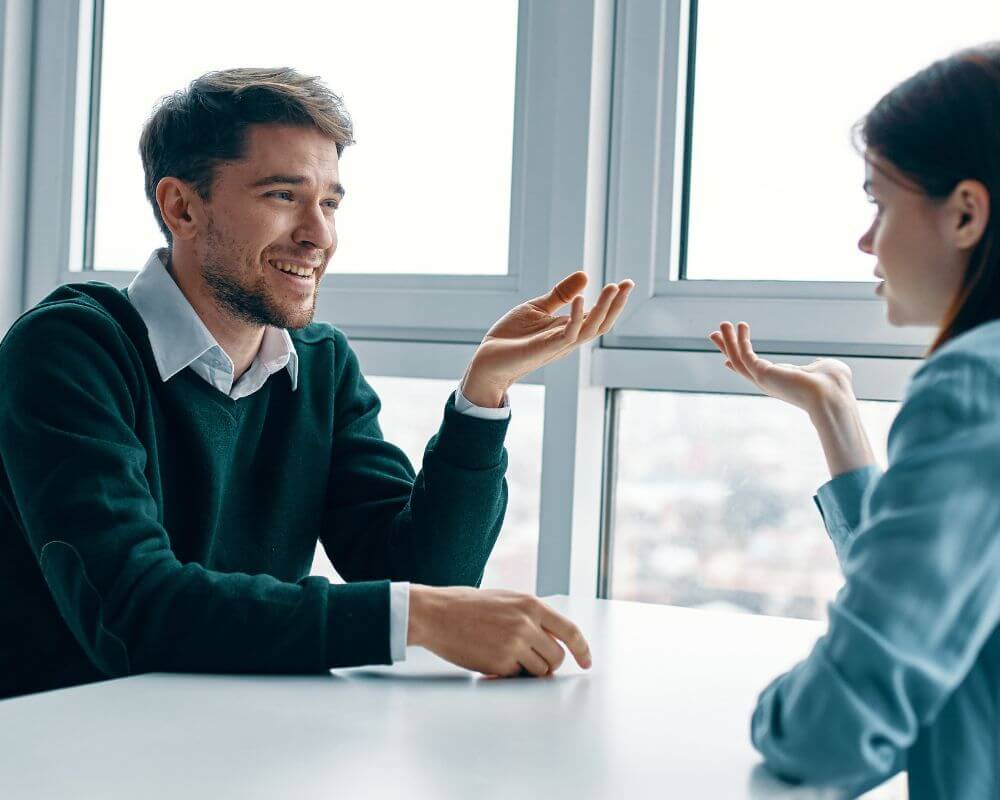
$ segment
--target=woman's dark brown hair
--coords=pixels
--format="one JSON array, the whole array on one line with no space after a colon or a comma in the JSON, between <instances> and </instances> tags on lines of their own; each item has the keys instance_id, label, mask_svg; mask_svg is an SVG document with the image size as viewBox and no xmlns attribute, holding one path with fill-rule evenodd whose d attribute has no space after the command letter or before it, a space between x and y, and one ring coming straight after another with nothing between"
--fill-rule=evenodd
<instances>
[{"instance_id":1,"label":"woman's dark brown hair","mask_svg":"<svg viewBox=\"0 0 1000 800\"><path fill-rule=\"evenodd\" d=\"M987 321L1000 318L1000 41L955 53L928 66L887 93L856 126L862 148L887 160L909 181L938 203L946 200L960 181L970 179L983 183L993 201L988 225L971 256L960 290L944 320L930 353L951 339Z\"/></svg>"},{"instance_id":2,"label":"woman's dark brown hair","mask_svg":"<svg viewBox=\"0 0 1000 800\"><path fill-rule=\"evenodd\" d=\"M262 69L240 68L204 74L184 89L162 99L145 125L140 138L139 150L145 174L145 192L168 244L172 244L172 237L162 218L155 196L156 186L163 177L170 176L191 183L203 199L209 200L216 165L224 161L238 160L243 156L247 129L252 124L281 124L314 127L335 141L338 155L353 141L352 122L339 97L328 89L318 78L302 75L289 68Z\"/></svg>"}]
</instances>

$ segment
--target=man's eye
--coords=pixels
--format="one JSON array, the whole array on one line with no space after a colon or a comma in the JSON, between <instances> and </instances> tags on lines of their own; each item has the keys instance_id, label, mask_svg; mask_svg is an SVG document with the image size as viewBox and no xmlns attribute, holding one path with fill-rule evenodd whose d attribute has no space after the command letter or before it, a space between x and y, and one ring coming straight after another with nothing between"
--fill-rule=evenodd
<instances>
[{"instance_id":1,"label":"man's eye","mask_svg":"<svg viewBox=\"0 0 1000 800\"><path fill-rule=\"evenodd\" d=\"M327 200L329 201L324 201L323 205L330 209L335 210L339 207L339 201L335 200Z\"/></svg>"},{"instance_id":2,"label":"man's eye","mask_svg":"<svg viewBox=\"0 0 1000 800\"><path fill-rule=\"evenodd\" d=\"M268 197L275 197L279 199L286 200L291 200L292 196L291 192L283 190L278 191L274 191L267 194Z\"/></svg>"}]
</instances>

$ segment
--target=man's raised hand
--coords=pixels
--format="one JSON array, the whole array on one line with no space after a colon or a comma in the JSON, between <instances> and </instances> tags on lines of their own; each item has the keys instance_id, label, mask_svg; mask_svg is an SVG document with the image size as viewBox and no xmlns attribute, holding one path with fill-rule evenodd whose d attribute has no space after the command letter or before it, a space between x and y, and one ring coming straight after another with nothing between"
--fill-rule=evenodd
<instances>
[{"instance_id":1,"label":"man's raised hand","mask_svg":"<svg viewBox=\"0 0 1000 800\"><path fill-rule=\"evenodd\" d=\"M473 357L463 381L462 392L470 402L483 407L498 407L508 388L519 379L550 362L567 354L580 345L610 331L625 305L634 285L631 280L605 285L592 309L585 312L582 293L587 283L587 275L576 271L563 279L549 292L519 305L507 313L490 328ZM568 315L555 316L555 312L567 305L571 307Z\"/></svg>"}]
</instances>

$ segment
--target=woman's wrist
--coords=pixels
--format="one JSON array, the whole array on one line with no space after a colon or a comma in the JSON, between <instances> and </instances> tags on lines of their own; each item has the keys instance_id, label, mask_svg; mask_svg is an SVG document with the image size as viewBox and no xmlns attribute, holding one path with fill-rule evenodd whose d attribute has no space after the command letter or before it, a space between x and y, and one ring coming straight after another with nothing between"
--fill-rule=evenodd
<instances>
[{"instance_id":1,"label":"woman's wrist","mask_svg":"<svg viewBox=\"0 0 1000 800\"><path fill-rule=\"evenodd\" d=\"M853 394L835 393L824 397L809 413L812 422L817 431L831 475L834 477L874 463L874 457L860 415L858 403Z\"/></svg>"},{"instance_id":2,"label":"woman's wrist","mask_svg":"<svg viewBox=\"0 0 1000 800\"><path fill-rule=\"evenodd\" d=\"M857 414L857 400L851 387L839 387L835 389L829 389L818 394L806 410L814 426L818 429L823 425L837 424Z\"/></svg>"}]
</instances>

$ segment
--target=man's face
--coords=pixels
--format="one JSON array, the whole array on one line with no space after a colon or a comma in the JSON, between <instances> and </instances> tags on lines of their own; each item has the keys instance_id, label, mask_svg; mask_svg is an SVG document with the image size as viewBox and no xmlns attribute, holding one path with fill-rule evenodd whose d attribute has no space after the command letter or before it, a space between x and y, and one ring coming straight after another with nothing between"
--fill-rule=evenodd
<instances>
[{"instance_id":1,"label":"man's face","mask_svg":"<svg viewBox=\"0 0 1000 800\"><path fill-rule=\"evenodd\" d=\"M203 279L219 306L230 315L251 324L300 329L311 322L314 314L318 285L337 244L334 214L345 193L339 182L338 156L335 142L313 128L278 125L256 125L248 128L244 158L217 166L210 200L205 206L208 227L195 243Z\"/></svg>"}]
</instances>

